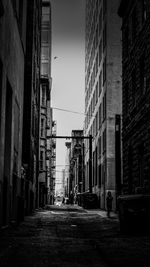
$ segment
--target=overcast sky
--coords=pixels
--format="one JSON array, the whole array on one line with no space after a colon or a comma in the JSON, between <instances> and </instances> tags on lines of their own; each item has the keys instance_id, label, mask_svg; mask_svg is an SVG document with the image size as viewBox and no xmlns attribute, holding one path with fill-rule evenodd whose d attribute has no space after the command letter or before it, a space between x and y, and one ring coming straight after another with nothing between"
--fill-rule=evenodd
<instances>
[{"instance_id":1,"label":"overcast sky","mask_svg":"<svg viewBox=\"0 0 150 267\"><path fill-rule=\"evenodd\" d=\"M84 113L84 92L85 88L84 84L85 78L85 65L84 67L85 59L85 10L84 6L85 4L85 0L51 0L52 10L52 78L53 82L52 91L52 107L56 108L65 109L78 112ZM54 120L58 121L57 122L57 135L71 135L71 131L78 129L83 129L84 115L80 115L61 111L54 109L53 113ZM56 163L58 165L65 165L65 157L66 149L64 144L66 140L57 139L57 148L56 152L57 156ZM57 179L61 177L61 171L64 166L56 166L56 175ZM54 57L58 57L55 60Z\"/></svg>"}]
</instances>

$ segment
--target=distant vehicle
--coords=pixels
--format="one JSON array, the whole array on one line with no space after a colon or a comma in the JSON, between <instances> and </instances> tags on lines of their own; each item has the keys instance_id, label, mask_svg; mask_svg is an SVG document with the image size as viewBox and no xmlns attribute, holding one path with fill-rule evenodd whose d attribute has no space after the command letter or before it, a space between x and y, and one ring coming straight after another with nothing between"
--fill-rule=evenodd
<instances>
[{"instance_id":1,"label":"distant vehicle","mask_svg":"<svg viewBox=\"0 0 150 267\"><path fill-rule=\"evenodd\" d=\"M55 199L54 205L59 206L61 206L63 202L63 197L59 196L58 195Z\"/></svg>"}]
</instances>

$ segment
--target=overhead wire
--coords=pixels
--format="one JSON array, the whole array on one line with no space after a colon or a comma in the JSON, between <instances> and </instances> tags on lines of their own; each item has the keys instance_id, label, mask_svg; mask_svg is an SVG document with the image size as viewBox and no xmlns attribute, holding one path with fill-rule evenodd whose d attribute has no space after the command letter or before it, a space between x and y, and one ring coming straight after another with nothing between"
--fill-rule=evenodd
<instances>
[{"instance_id":1,"label":"overhead wire","mask_svg":"<svg viewBox=\"0 0 150 267\"><path fill-rule=\"evenodd\" d=\"M93 115L89 115L85 113L74 111L67 109L65 109L54 107L51 108L53 109L66 112L71 113L73 113L86 116L91 117L96 117Z\"/></svg>"}]
</instances>

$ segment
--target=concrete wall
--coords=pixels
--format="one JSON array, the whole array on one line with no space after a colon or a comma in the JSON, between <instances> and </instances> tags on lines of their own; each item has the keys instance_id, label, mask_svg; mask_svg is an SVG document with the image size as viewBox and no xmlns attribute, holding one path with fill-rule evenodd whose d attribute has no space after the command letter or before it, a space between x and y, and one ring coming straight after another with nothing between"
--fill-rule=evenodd
<instances>
[{"instance_id":1,"label":"concrete wall","mask_svg":"<svg viewBox=\"0 0 150 267\"><path fill-rule=\"evenodd\" d=\"M113 205L115 209L116 203L115 204L116 195L115 197L116 191L116 177L115 162L116 158L115 151L115 114L122 114L122 57L121 34L121 20L117 14L118 4L119 6L119 1L110 1L107 10L107 15L109 19L107 21L107 53L106 51L107 56L106 65L107 63L106 72L107 81L106 83L107 89L106 87L107 109L107 169L106 190L112 191L114 199Z\"/></svg>"},{"instance_id":2,"label":"concrete wall","mask_svg":"<svg viewBox=\"0 0 150 267\"><path fill-rule=\"evenodd\" d=\"M106 10L104 5L105 1L98 1L99 11L96 5L91 6L90 1L87 1L87 4L90 4L87 9L87 15L86 44L86 87L85 91L86 105L85 109L87 113L87 116L85 120L85 135L93 134L93 142L92 147L94 154L97 149L98 154L97 167L95 164L96 159L93 159L94 168L93 175L93 192L97 194L99 199L100 207L104 209L106 208L105 204L106 194L109 189L112 193L114 198L113 205L114 210L116 205L115 201L116 197L115 195L116 187L116 171L115 166L116 162L115 147L115 122L116 114L121 114L122 110L122 88L121 75L122 71L121 62L122 58L121 41L121 20L117 13L119 2L115 0L113 1L107 1ZM88 161L89 157L88 152L88 145L85 141L85 154L86 176L86 187L88 190ZM96 132L95 121L98 116L98 129ZM91 115L91 103L93 98L94 108ZM94 81L91 89L91 87L93 70L94 68ZM98 83L99 92L97 93L97 85ZM106 76L105 73L105 61L106 63ZM93 14L89 9L89 8L93 9ZM97 56L99 62L97 67ZM96 99L92 97L96 94ZM106 142L105 139L105 131L106 133ZM99 111L101 106L101 112ZM97 28L98 30L98 36L97 33Z\"/></svg>"}]
</instances>

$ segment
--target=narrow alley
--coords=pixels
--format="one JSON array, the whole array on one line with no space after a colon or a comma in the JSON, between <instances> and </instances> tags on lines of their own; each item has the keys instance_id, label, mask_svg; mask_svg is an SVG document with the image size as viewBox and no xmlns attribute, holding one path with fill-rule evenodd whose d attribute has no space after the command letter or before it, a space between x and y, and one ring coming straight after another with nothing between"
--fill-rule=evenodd
<instances>
[{"instance_id":1,"label":"narrow alley","mask_svg":"<svg viewBox=\"0 0 150 267\"><path fill-rule=\"evenodd\" d=\"M25 217L25 221L18 226L14 225L6 229L2 229L0 233L1 237L0 242L0 266L3 267L13 266L18 267L23 266L21 267L61 266L68 267L73 266L97 267L110 266L128 267L133 266L141 266L145 267L150 265L150 235L145 234L125 235L121 234L119 230L119 225L117 217L113 215L109 220L104 213L99 210L86 210L76 205L63 205L61 206L47 206L47 209L39 210L35 211L32 216Z\"/></svg>"},{"instance_id":2,"label":"narrow alley","mask_svg":"<svg viewBox=\"0 0 150 267\"><path fill-rule=\"evenodd\" d=\"M0 267L150 267L150 262L150 0L0 0Z\"/></svg>"}]
</instances>

